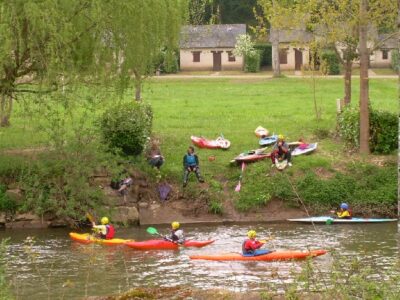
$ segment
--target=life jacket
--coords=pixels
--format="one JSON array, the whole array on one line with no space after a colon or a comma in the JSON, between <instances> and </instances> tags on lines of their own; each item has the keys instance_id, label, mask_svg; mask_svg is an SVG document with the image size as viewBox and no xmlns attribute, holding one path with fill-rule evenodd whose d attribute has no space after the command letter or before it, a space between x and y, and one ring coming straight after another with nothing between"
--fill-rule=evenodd
<instances>
[{"instance_id":1,"label":"life jacket","mask_svg":"<svg viewBox=\"0 0 400 300\"><path fill-rule=\"evenodd\" d=\"M113 225L109 224L110 225L106 225L107 231L105 238L105 239L109 240L107 239L113 239L115 235L115 229Z\"/></svg>"},{"instance_id":2,"label":"life jacket","mask_svg":"<svg viewBox=\"0 0 400 300\"><path fill-rule=\"evenodd\" d=\"M186 157L186 164L190 166L195 166L196 164L196 160L195 155L191 155L187 154Z\"/></svg>"},{"instance_id":3,"label":"life jacket","mask_svg":"<svg viewBox=\"0 0 400 300\"><path fill-rule=\"evenodd\" d=\"M246 243L248 240L247 238L242 244L242 253L245 254L250 254L254 252L252 249L246 249L245 247Z\"/></svg>"}]
</instances>

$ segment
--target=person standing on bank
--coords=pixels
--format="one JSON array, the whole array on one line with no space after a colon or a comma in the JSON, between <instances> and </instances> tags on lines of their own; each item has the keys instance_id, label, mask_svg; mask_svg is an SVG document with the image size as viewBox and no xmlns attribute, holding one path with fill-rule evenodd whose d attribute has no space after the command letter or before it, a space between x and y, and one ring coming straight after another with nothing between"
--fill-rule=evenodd
<instances>
[{"instance_id":1,"label":"person standing on bank","mask_svg":"<svg viewBox=\"0 0 400 300\"><path fill-rule=\"evenodd\" d=\"M187 184L189 175L192 172L194 172L199 182L204 182L204 181L200 174L199 164L199 160L197 155L194 152L194 148L190 145L187 151L187 155L186 153L183 158L184 173L183 184L184 188Z\"/></svg>"}]
</instances>

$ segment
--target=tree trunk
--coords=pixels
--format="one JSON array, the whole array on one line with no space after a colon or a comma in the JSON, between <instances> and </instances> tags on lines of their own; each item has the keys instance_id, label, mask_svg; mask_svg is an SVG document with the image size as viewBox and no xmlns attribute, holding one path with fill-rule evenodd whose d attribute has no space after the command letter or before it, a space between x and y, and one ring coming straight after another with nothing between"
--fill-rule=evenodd
<instances>
[{"instance_id":1,"label":"tree trunk","mask_svg":"<svg viewBox=\"0 0 400 300\"><path fill-rule=\"evenodd\" d=\"M345 66L344 83L344 104L347 105L351 103L351 86L352 66L352 59L348 57L344 59L346 60L345 61L344 68Z\"/></svg>"},{"instance_id":2,"label":"tree trunk","mask_svg":"<svg viewBox=\"0 0 400 300\"><path fill-rule=\"evenodd\" d=\"M360 5L360 27L359 31L360 63L360 129L360 153L366 154L370 154L369 145L369 80L368 76L369 58L369 52L367 48L367 26L368 22L367 13L368 0L361 0Z\"/></svg>"},{"instance_id":3,"label":"tree trunk","mask_svg":"<svg viewBox=\"0 0 400 300\"><path fill-rule=\"evenodd\" d=\"M142 79L139 73L135 71L134 70L135 80L135 100L139 102L140 100L141 102L141 95L142 83Z\"/></svg>"},{"instance_id":4,"label":"tree trunk","mask_svg":"<svg viewBox=\"0 0 400 300\"><path fill-rule=\"evenodd\" d=\"M272 63L273 73L273 77L279 77L281 76L280 69L279 50L279 34L278 30L271 28L270 35L271 35L272 47Z\"/></svg>"},{"instance_id":5,"label":"tree trunk","mask_svg":"<svg viewBox=\"0 0 400 300\"><path fill-rule=\"evenodd\" d=\"M10 126L10 118L12 110L13 100L13 98L4 94L2 94L1 97L0 102L1 100L0 107L0 127L6 127Z\"/></svg>"}]
</instances>

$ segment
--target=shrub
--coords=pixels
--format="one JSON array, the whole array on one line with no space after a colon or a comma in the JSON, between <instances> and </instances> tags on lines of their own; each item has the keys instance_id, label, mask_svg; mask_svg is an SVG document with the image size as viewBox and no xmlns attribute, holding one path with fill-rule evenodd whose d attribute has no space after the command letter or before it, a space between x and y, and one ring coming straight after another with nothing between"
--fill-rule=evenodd
<instances>
[{"instance_id":1,"label":"shrub","mask_svg":"<svg viewBox=\"0 0 400 300\"><path fill-rule=\"evenodd\" d=\"M251 73L259 72L260 68L260 53L258 50L254 52L256 53L254 54L245 56L245 64L244 71L247 72L253 72Z\"/></svg>"},{"instance_id":2,"label":"shrub","mask_svg":"<svg viewBox=\"0 0 400 300\"><path fill-rule=\"evenodd\" d=\"M334 51L330 50L325 50L321 55L321 60L325 66L326 68L325 72L329 75L336 75L340 74L340 66L339 61L337 55Z\"/></svg>"},{"instance_id":3,"label":"shrub","mask_svg":"<svg viewBox=\"0 0 400 300\"><path fill-rule=\"evenodd\" d=\"M370 108L370 150L374 153L378 153L387 154L397 149L398 136L398 119L396 115L392 113L376 110ZM347 107L338 117L339 134L349 146L358 147L359 145L359 110L349 107Z\"/></svg>"},{"instance_id":4,"label":"shrub","mask_svg":"<svg viewBox=\"0 0 400 300\"><path fill-rule=\"evenodd\" d=\"M400 70L400 54L399 49L392 49L391 52L391 67L394 71L399 72Z\"/></svg>"},{"instance_id":5,"label":"shrub","mask_svg":"<svg viewBox=\"0 0 400 300\"><path fill-rule=\"evenodd\" d=\"M101 118L100 123L100 128L105 142L109 145L110 149L115 150L119 149L126 155L137 155L141 154L149 137L150 137L152 124L152 111L150 105L143 103L133 103L120 103L107 109Z\"/></svg>"},{"instance_id":6,"label":"shrub","mask_svg":"<svg viewBox=\"0 0 400 300\"><path fill-rule=\"evenodd\" d=\"M271 66L272 64L272 48L271 44L257 44L253 47L258 50L259 50L260 54L260 65L263 66Z\"/></svg>"},{"instance_id":7,"label":"shrub","mask_svg":"<svg viewBox=\"0 0 400 300\"><path fill-rule=\"evenodd\" d=\"M0 185L0 211L14 213L16 210L17 206L16 202L12 199L9 198L5 192L6 192L6 186L2 185Z\"/></svg>"},{"instance_id":8,"label":"shrub","mask_svg":"<svg viewBox=\"0 0 400 300\"><path fill-rule=\"evenodd\" d=\"M221 202L217 200L214 199L209 202L209 212L220 215L223 213L223 206Z\"/></svg>"},{"instance_id":9,"label":"shrub","mask_svg":"<svg viewBox=\"0 0 400 300\"><path fill-rule=\"evenodd\" d=\"M175 50L166 50L163 54L163 62L161 67L161 71L164 73L177 73L179 69L178 62L178 56Z\"/></svg>"}]
</instances>

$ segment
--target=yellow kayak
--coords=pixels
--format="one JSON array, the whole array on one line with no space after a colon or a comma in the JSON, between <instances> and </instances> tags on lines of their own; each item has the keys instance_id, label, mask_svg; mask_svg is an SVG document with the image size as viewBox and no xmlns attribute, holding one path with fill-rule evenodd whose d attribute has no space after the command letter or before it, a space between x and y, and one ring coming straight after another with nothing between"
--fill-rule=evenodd
<instances>
[{"instance_id":1,"label":"yellow kayak","mask_svg":"<svg viewBox=\"0 0 400 300\"><path fill-rule=\"evenodd\" d=\"M87 244L93 243L97 243L107 245L121 245L126 243L127 242L132 242L135 240L127 239L118 239L120 238L109 239L109 240L97 238L88 233L80 234L81 233L70 232L69 234L71 239L80 243Z\"/></svg>"}]
</instances>

